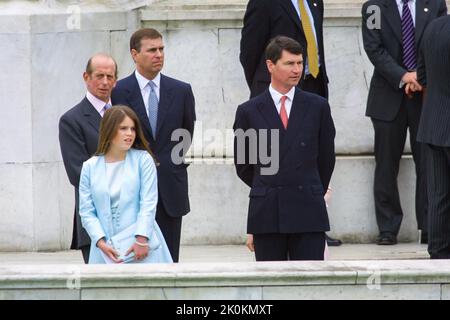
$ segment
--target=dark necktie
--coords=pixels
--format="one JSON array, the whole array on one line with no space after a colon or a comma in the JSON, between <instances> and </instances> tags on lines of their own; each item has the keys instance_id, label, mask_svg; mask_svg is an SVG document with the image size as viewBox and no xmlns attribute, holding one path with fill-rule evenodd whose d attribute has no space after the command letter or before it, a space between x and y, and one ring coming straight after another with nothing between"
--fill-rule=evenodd
<instances>
[{"instance_id":1,"label":"dark necktie","mask_svg":"<svg viewBox=\"0 0 450 320\"><path fill-rule=\"evenodd\" d=\"M409 0L403 0L402 21L402 29L403 51L403 62L406 69L411 70L416 70L416 63L415 40L415 33L413 21L411 12L408 5Z\"/></svg>"}]
</instances>

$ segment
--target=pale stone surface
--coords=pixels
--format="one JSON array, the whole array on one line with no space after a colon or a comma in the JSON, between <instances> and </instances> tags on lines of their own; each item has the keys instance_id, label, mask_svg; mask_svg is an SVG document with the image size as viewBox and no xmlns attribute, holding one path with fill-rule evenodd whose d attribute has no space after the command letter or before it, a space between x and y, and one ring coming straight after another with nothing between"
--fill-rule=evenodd
<instances>
[{"instance_id":1,"label":"pale stone surface","mask_svg":"<svg viewBox=\"0 0 450 320\"><path fill-rule=\"evenodd\" d=\"M425 284L423 285L408 285L407 287L398 285L383 285L378 288L369 289L366 285L328 286L308 286L294 287L290 286L274 287L263 287L263 300L281 300L285 299L294 300L440 300L440 284L430 285Z\"/></svg>"},{"instance_id":2,"label":"pale stone surface","mask_svg":"<svg viewBox=\"0 0 450 320\"><path fill-rule=\"evenodd\" d=\"M0 300L80 300L80 290L58 289L33 289L25 290L21 289L19 290L0 290Z\"/></svg>"},{"instance_id":3,"label":"pale stone surface","mask_svg":"<svg viewBox=\"0 0 450 320\"><path fill-rule=\"evenodd\" d=\"M262 299L262 287L194 287L192 288L170 288L164 290L167 299L172 300L236 300L240 299L247 300L257 300Z\"/></svg>"},{"instance_id":4,"label":"pale stone surface","mask_svg":"<svg viewBox=\"0 0 450 320\"><path fill-rule=\"evenodd\" d=\"M166 291L171 289L164 288L166 289L160 288L156 289L150 288L123 288L119 289L113 288L107 289L83 289L81 292L81 300L166 300L168 299Z\"/></svg>"},{"instance_id":5,"label":"pale stone surface","mask_svg":"<svg viewBox=\"0 0 450 320\"><path fill-rule=\"evenodd\" d=\"M32 152L31 133L32 127L30 103L31 101L31 90L30 81L31 65L29 64L30 46L30 36L25 34L18 34L14 35L6 34L0 34L0 49L2 53L0 56L0 68L2 71L0 74L0 99L2 114L0 118L0 135L5 138L0 140L0 164L17 162L22 163L32 161Z\"/></svg>"},{"instance_id":6,"label":"pale stone surface","mask_svg":"<svg viewBox=\"0 0 450 320\"><path fill-rule=\"evenodd\" d=\"M331 223L331 235L341 238L346 242L373 242L378 234L378 228L376 222L375 209L373 197L373 180L375 163L373 157L358 157L354 158L338 158L331 182L332 190L332 198L330 202L328 211ZM408 157L401 160L400 170L398 179L399 183L400 198L404 215L398 239L401 241L418 241L418 236L414 202L415 188L415 176L412 158Z\"/></svg>"},{"instance_id":7,"label":"pale stone surface","mask_svg":"<svg viewBox=\"0 0 450 320\"><path fill-rule=\"evenodd\" d=\"M442 294L442 300L450 300L450 285L448 284L444 285L441 286Z\"/></svg>"},{"instance_id":8,"label":"pale stone surface","mask_svg":"<svg viewBox=\"0 0 450 320\"><path fill-rule=\"evenodd\" d=\"M114 266L100 265L82 265L61 267L57 265L0 265L0 298L13 298L17 299L34 298L48 299L54 297L57 292L62 298L81 299L110 299L116 297L123 299L144 299L148 298L165 299L264 299L396 299L447 299L450 280L450 261L411 260L407 261L334 261L330 262L316 261L240 263L232 263L121 265ZM359 274L368 274L378 272L373 281L358 281Z\"/></svg>"},{"instance_id":9,"label":"pale stone surface","mask_svg":"<svg viewBox=\"0 0 450 320\"><path fill-rule=\"evenodd\" d=\"M61 241L61 213L59 210L58 201L58 197L54 190L58 183L58 163L40 163L33 165L33 187L34 225L35 243L36 249L46 248L58 250L62 250Z\"/></svg>"},{"instance_id":10,"label":"pale stone surface","mask_svg":"<svg viewBox=\"0 0 450 320\"><path fill-rule=\"evenodd\" d=\"M32 173L32 165L28 164L8 164L0 163L0 203L1 207L0 240L0 251L10 251L24 249L31 250L35 250L34 239L34 217L32 188L31 183L25 183L31 181Z\"/></svg>"}]
</instances>

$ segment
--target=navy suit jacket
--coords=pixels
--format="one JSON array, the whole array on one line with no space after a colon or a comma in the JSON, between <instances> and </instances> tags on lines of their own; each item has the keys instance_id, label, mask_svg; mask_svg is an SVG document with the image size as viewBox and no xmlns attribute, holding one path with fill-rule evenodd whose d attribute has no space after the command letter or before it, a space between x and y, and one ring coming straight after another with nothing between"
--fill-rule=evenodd
<instances>
[{"instance_id":1,"label":"navy suit jacket","mask_svg":"<svg viewBox=\"0 0 450 320\"><path fill-rule=\"evenodd\" d=\"M111 96L113 105L121 104L131 107L139 117L146 138L159 163L158 170L158 179L159 201L164 207L168 215L172 217L181 217L190 211L188 192L187 164L174 164L171 158L172 149L181 141L171 141L172 133L177 129L185 129L193 136L195 117L195 103L191 85L161 74L160 93L156 134L156 140L153 136L139 85L134 73L118 82Z\"/></svg>"},{"instance_id":2,"label":"navy suit jacket","mask_svg":"<svg viewBox=\"0 0 450 320\"><path fill-rule=\"evenodd\" d=\"M273 150L273 143L278 142L270 140L271 130L275 129L279 130L279 169L277 173L272 175L262 175L260 169L269 165L263 165L259 156L256 163L252 164L248 156L250 148L249 143L245 143L245 163L238 163L238 140L235 136L235 164L237 173L241 180L251 187L248 214L248 221L247 232L251 234L318 232L329 230L329 222L325 203L323 198L331 178L335 163L334 139L335 135L335 129L327 100L317 95L296 89L286 131L283 127L280 118L268 89L260 95L239 106L236 112L234 130L266 130L268 136L267 140L269 146L264 150ZM258 155L261 147L262 140L258 137Z\"/></svg>"}]
</instances>

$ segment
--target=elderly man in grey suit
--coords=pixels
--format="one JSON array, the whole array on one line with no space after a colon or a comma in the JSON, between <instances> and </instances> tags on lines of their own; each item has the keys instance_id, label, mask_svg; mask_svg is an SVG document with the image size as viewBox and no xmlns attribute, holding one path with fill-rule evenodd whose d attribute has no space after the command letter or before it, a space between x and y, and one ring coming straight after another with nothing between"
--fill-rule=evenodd
<instances>
[{"instance_id":1,"label":"elderly man in grey suit","mask_svg":"<svg viewBox=\"0 0 450 320\"><path fill-rule=\"evenodd\" d=\"M426 91L417 139L426 145L428 195L429 201L429 236L428 249L431 259L450 259L450 86L450 15L435 20L429 24L424 34L418 62L418 78L420 85L426 87ZM422 88L410 85L406 89L418 90Z\"/></svg>"},{"instance_id":2,"label":"elderly man in grey suit","mask_svg":"<svg viewBox=\"0 0 450 320\"><path fill-rule=\"evenodd\" d=\"M103 114L111 105L111 92L116 83L117 77L117 65L114 59L110 56L106 54L97 54L88 60L86 71L82 74L88 91L82 101L62 115L59 122L59 141L64 164L70 183L75 187L75 209L72 242L71 249L81 249L85 263L88 263L90 244L90 239L86 232L82 227L80 217L78 213L78 189L81 170L84 161L88 160L95 152L97 148L100 123Z\"/></svg>"}]
</instances>

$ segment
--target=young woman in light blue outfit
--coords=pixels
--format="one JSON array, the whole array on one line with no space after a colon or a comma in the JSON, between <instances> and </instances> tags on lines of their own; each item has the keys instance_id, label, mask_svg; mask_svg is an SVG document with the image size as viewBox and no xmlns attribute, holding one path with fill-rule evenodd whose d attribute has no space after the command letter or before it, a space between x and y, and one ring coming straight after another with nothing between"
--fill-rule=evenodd
<instances>
[{"instance_id":1,"label":"young woman in light blue outfit","mask_svg":"<svg viewBox=\"0 0 450 320\"><path fill-rule=\"evenodd\" d=\"M84 162L81 174L79 189L79 211L82 223L91 238L91 244L89 260L90 264L133 262L148 263L171 263L172 259L161 231L155 220L156 207L158 198L156 165L153 156L143 135L139 121L133 110L125 106L114 106L106 111L101 122L98 148L95 156Z\"/></svg>"}]
</instances>

